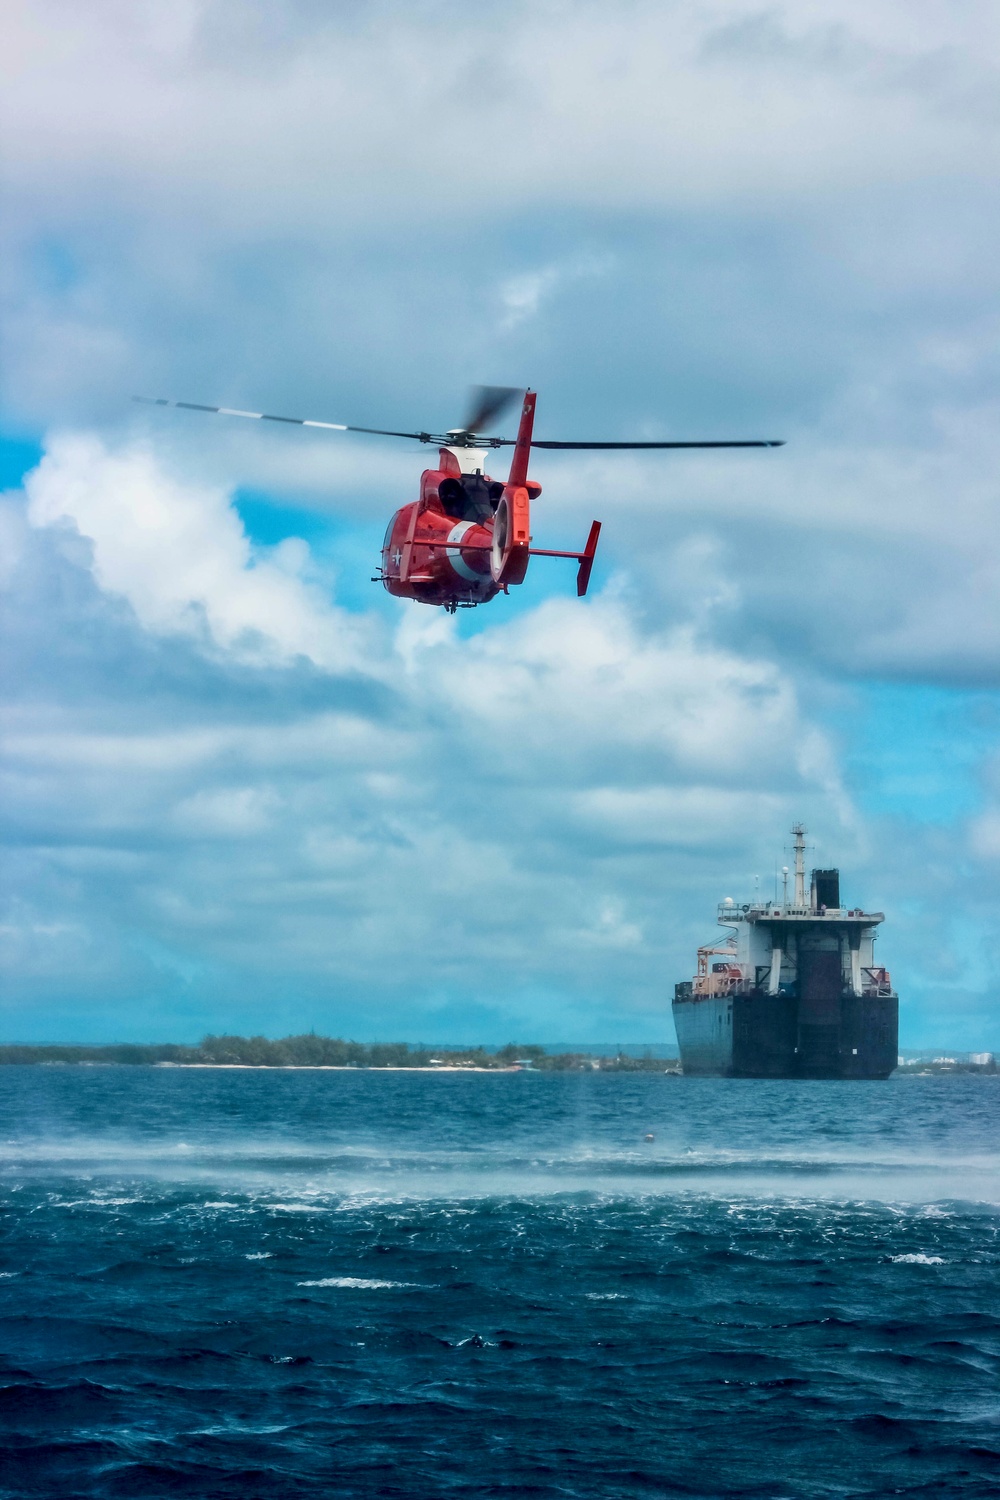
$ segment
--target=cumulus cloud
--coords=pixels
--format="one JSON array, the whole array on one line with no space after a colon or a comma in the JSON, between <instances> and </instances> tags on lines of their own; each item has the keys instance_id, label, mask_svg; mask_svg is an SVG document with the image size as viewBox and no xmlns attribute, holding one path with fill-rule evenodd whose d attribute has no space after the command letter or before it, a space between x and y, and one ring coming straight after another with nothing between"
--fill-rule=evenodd
<instances>
[{"instance_id":1,"label":"cumulus cloud","mask_svg":"<svg viewBox=\"0 0 1000 1500\"><path fill-rule=\"evenodd\" d=\"M650 949L684 966L692 922L703 923L715 881L696 880L698 903L661 866L665 849L714 850L746 874L754 846L805 804L830 821L833 754L774 664L712 647L689 631L645 629L619 597L549 601L465 639L443 614L409 605L394 636L371 631L363 665L374 695L366 705L352 699L330 606L298 583L286 616L286 576L262 576L225 496L164 474L148 452L109 455L94 439L58 440L27 483L32 524L16 608L34 617L45 577L69 568L117 644L98 641L92 689L73 705L59 692L15 698L2 750L18 854L13 872L21 894L7 928L14 991L57 985L30 957L51 925L95 951L73 982L88 994L146 995L158 1016L195 1011L225 1019L294 991L315 1023L345 1026L369 1003L403 1030L456 1027L472 1006L504 1026L530 1013L530 995L548 994L550 1023L568 1022L574 1005L592 1031L622 1020L663 1031L665 996L648 971ZM118 682L112 723L106 711L110 662L140 655L143 640L163 641L161 665L133 692ZM60 549L68 517L94 540L68 557ZM270 682L268 711L247 709L253 674ZM59 639L82 609L71 595L65 618L45 622ZM218 674L243 681L237 696L209 688Z\"/></svg>"},{"instance_id":2,"label":"cumulus cloud","mask_svg":"<svg viewBox=\"0 0 1000 1500\"><path fill-rule=\"evenodd\" d=\"M833 672L994 683L1000 646L993 625L999 365L996 356L996 12L990 5L875 7L839 0L776 6L636 3L619 15L598 4L531 6L512 0L471 17L447 0L413 11L391 0L357 9L194 0L172 10L112 0L72 13L50 0L7 6L5 315L9 410L15 423L99 425L119 455L132 390L371 424L445 428L457 421L466 379L540 385L539 431L569 437L787 436L791 445L771 460L585 464L540 457L547 515L579 524L581 496L614 505L603 556L632 569L668 612L691 579L690 547L705 540L717 552L715 617L781 660L804 652ZM160 411L141 418L146 436L223 490L238 482L346 519L381 515L387 493L405 498L419 461L360 440L311 438Z\"/></svg>"},{"instance_id":3,"label":"cumulus cloud","mask_svg":"<svg viewBox=\"0 0 1000 1500\"><path fill-rule=\"evenodd\" d=\"M101 588L126 598L142 624L151 630L202 635L244 660L285 660L300 654L325 667L343 669L360 658L363 638L357 622L328 603L318 578L309 576L310 554L302 541L291 538L264 553L252 548L229 497L221 488L183 484L165 473L149 449L134 446L112 453L93 434L56 436L40 466L26 478L29 520L38 527L69 523L93 543L93 574Z\"/></svg>"},{"instance_id":4,"label":"cumulus cloud","mask_svg":"<svg viewBox=\"0 0 1000 1500\"><path fill-rule=\"evenodd\" d=\"M630 569L643 575L643 591L660 599L663 610L699 618L703 626L734 640L756 635L778 658L805 660L838 674L996 686L1000 681L1000 618L992 605L1000 580L998 401L964 424L962 438L937 446L870 445L858 437L856 451L846 451L842 443L792 441L788 449L762 460L686 462L656 474L649 464L586 465L557 479L557 485L607 494L613 482L627 484L633 502L615 515L620 552L631 548Z\"/></svg>"},{"instance_id":5,"label":"cumulus cloud","mask_svg":"<svg viewBox=\"0 0 1000 1500\"><path fill-rule=\"evenodd\" d=\"M501 606L471 638L440 612L403 605L394 631L367 629L365 655L344 675L338 650L311 656L306 644L336 636L326 601L313 589L299 595L301 639L273 633L274 597L267 587L245 594L231 575L257 567L225 496L182 481L142 454L142 479L184 533L194 511L205 557L220 557L218 584L241 604L226 626L191 628L187 611L196 595L181 551L144 610L127 539L124 571L101 572L99 547L75 530L81 524L103 537L108 514L75 479L105 473L106 450L85 443L81 470L43 463L26 484L32 499L8 501L9 529L22 519L7 595L14 660L0 761L7 821L9 898L2 936L11 1029L28 1036L39 1004L54 1034L187 1034L209 1026L315 1026L401 1036L664 1034L671 980L686 972L718 898L768 888L784 827L804 816L824 859L838 859L858 897L885 905L919 983L906 998L913 1018L947 992L954 1023L981 1037L981 975L969 966L965 931L948 916L986 899L941 829L915 834L900 824L878 845L845 784L836 747L781 666L758 653L721 646L689 624L652 624L615 588L585 602L553 598L508 617ZM984 869L993 858L990 814L971 827L969 848ZM922 868L926 903L913 907L912 869Z\"/></svg>"}]
</instances>

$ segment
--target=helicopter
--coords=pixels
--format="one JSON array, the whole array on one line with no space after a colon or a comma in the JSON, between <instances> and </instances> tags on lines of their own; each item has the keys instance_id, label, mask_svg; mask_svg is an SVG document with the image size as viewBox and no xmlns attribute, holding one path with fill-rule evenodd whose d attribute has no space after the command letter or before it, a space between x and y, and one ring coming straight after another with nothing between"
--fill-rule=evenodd
<instances>
[{"instance_id":1,"label":"helicopter","mask_svg":"<svg viewBox=\"0 0 1000 1500\"><path fill-rule=\"evenodd\" d=\"M583 552L536 548L532 544L530 505L542 492L541 484L528 476L530 449L583 451L688 449L771 448L783 446L783 440L653 441L622 442L534 440L533 430L537 392L509 387L477 386L465 425L440 434L379 429L159 398L133 397L144 404L328 430L408 439L439 448L438 465L422 473L418 499L395 511L385 533L379 571L372 577L392 595L443 608L450 613L482 604L524 581L531 556L553 557L577 561L577 597L587 593L602 524L593 520ZM517 437L483 436L484 429L518 398L522 399ZM485 470L488 453L506 447L514 448L507 481L492 478Z\"/></svg>"}]
</instances>

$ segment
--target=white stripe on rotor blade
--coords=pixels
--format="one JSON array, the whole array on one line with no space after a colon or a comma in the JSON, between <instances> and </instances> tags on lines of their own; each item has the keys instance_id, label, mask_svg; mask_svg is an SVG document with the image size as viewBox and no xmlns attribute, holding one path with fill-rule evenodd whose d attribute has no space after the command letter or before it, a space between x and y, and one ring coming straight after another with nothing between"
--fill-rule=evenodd
<instances>
[{"instance_id":1,"label":"white stripe on rotor blade","mask_svg":"<svg viewBox=\"0 0 1000 1500\"><path fill-rule=\"evenodd\" d=\"M220 414L230 415L260 420L263 419L263 414L235 409L217 408L217 412Z\"/></svg>"},{"instance_id":2,"label":"white stripe on rotor blade","mask_svg":"<svg viewBox=\"0 0 1000 1500\"><path fill-rule=\"evenodd\" d=\"M313 420L303 420L302 425L333 430L345 431L350 429L345 425Z\"/></svg>"},{"instance_id":3,"label":"white stripe on rotor blade","mask_svg":"<svg viewBox=\"0 0 1000 1500\"><path fill-rule=\"evenodd\" d=\"M462 555L460 551L449 549L446 555L451 566L458 575L469 582L480 583L484 581L484 575L471 568ZM472 526L472 522L460 522L451 529L446 540L450 543L461 543Z\"/></svg>"}]
</instances>

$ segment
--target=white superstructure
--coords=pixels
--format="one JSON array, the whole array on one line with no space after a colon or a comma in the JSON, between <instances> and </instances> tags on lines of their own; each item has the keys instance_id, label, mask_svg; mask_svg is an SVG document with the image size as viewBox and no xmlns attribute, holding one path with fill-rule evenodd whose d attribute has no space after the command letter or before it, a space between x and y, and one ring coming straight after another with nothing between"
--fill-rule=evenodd
<instances>
[{"instance_id":1,"label":"white superstructure","mask_svg":"<svg viewBox=\"0 0 1000 1500\"><path fill-rule=\"evenodd\" d=\"M694 995L716 995L758 989L774 995L798 982L800 953L808 949L810 954L839 952L844 990L859 996L891 993L891 980L886 970L875 965L874 946L878 927L884 920L884 913L823 904L824 885L839 898L837 871L815 871L807 898L804 859L806 829L798 823L792 829L795 840L794 899L789 903L787 878L783 883L782 900L738 904L728 897L718 907L718 924L732 930L728 940L698 949L698 970L692 986Z\"/></svg>"}]
</instances>

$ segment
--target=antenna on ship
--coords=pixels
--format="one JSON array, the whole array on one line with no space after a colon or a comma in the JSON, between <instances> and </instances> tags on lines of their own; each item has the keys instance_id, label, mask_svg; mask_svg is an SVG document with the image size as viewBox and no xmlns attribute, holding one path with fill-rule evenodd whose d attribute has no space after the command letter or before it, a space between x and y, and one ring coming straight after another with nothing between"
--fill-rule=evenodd
<instances>
[{"instance_id":1,"label":"antenna on ship","mask_svg":"<svg viewBox=\"0 0 1000 1500\"><path fill-rule=\"evenodd\" d=\"M783 909L787 909L788 903L788 884L789 866L782 866L782 884L783 888L782 899L782 905Z\"/></svg>"},{"instance_id":2,"label":"antenna on ship","mask_svg":"<svg viewBox=\"0 0 1000 1500\"><path fill-rule=\"evenodd\" d=\"M804 825L796 822L791 831L795 841L794 845L795 863L795 895L794 900L796 908L804 908L806 904L804 855L806 847L805 840L806 830Z\"/></svg>"}]
</instances>

